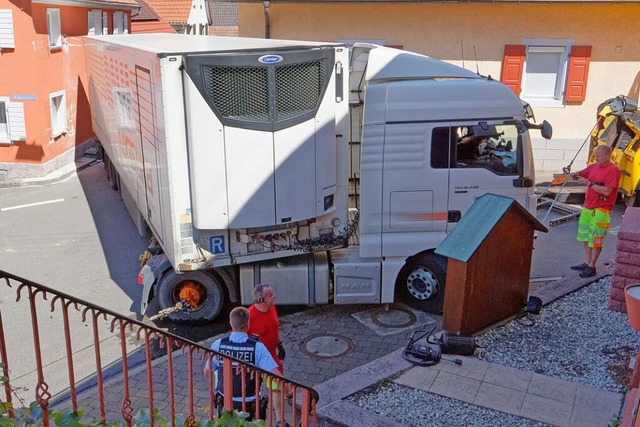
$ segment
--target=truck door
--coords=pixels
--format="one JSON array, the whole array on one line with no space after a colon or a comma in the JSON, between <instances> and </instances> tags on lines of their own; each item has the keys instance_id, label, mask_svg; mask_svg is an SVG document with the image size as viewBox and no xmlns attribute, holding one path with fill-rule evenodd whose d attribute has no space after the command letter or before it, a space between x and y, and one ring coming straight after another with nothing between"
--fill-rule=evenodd
<instances>
[{"instance_id":1,"label":"truck door","mask_svg":"<svg viewBox=\"0 0 640 427\"><path fill-rule=\"evenodd\" d=\"M156 125L155 113L153 102L153 95L150 71L144 68L136 66L136 84L137 102L134 103L135 107L136 118L140 135L144 168L143 172L144 176L145 192L147 210L144 212L147 222L154 232L154 236L164 236L164 234L160 204L159 182L158 175L159 171L158 164L158 148L154 130Z\"/></svg>"},{"instance_id":2,"label":"truck door","mask_svg":"<svg viewBox=\"0 0 640 427\"><path fill-rule=\"evenodd\" d=\"M522 166L517 160L520 135L516 125L486 122L477 122L473 123L452 123L450 127L450 147L449 190L448 207L449 221L447 227L447 232L451 230L477 198L487 193L491 193L513 198L527 208L527 195L534 189L514 186L514 181L518 176L519 170Z\"/></svg>"},{"instance_id":3,"label":"truck door","mask_svg":"<svg viewBox=\"0 0 640 427\"><path fill-rule=\"evenodd\" d=\"M384 146L380 163L383 167L382 174L382 233L383 256L403 256L419 252L425 248L431 248L437 246L440 233L446 230L447 218L448 176L446 156L449 151L448 126L441 126L440 130L445 132L446 136L442 138L444 145L438 148L444 155L445 159L442 168L431 167L434 161L430 142L436 125L429 123L399 123L385 125ZM363 155L363 169L369 168L370 157ZM370 138L369 145L373 142Z\"/></svg>"}]
</instances>

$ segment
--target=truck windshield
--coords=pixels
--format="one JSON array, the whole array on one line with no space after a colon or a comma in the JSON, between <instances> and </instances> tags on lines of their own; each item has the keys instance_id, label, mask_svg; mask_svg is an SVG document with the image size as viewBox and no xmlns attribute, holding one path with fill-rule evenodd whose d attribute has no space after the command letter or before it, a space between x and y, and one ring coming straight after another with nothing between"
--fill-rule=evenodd
<instances>
[{"instance_id":1,"label":"truck windshield","mask_svg":"<svg viewBox=\"0 0 640 427\"><path fill-rule=\"evenodd\" d=\"M517 127L513 124L500 125L437 127L433 129L432 140L431 165L435 168L484 168L500 175L518 175L517 154L517 149L520 136Z\"/></svg>"}]
</instances>

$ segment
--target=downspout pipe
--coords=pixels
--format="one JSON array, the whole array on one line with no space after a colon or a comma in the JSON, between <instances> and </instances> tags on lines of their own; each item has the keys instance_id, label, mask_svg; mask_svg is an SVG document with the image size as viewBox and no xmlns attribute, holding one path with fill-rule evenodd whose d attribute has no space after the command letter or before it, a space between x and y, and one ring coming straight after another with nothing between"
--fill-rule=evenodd
<instances>
[{"instance_id":1,"label":"downspout pipe","mask_svg":"<svg viewBox=\"0 0 640 427\"><path fill-rule=\"evenodd\" d=\"M270 16L269 14L270 0L264 0L263 3L265 22L265 39L269 39L270 37Z\"/></svg>"}]
</instances>

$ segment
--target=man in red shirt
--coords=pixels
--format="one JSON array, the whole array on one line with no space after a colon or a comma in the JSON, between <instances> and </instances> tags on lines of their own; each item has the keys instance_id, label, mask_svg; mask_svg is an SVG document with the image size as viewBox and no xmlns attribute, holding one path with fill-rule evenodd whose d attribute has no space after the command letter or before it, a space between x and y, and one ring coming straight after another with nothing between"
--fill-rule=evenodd
<instances>
[{"instance_id":1,"label":"man in red shirt","mask_svg":"<svg viewBox=\"0 0 640 427\"><path fill-rule=\"evenodd\" d=\"M284 375L283 363L282 362L286 355L284 347L279 336L279 319L276 311L275 304L276 296L271 286L267 284L257 284L253 290L254 304L248 309L250 317L249 324L249 336L263 343L272 356L278 366L279 371ZM276 418L279 418L279 410L281 402L281 391L275 388L275 382L273 385L273 405L276 410ZM282 424L278 419L276 425L278 427Z\"/></svg>"},{"instance_id":2,"label":"man in red shirt","mask_svg":"<svg viewBox=\"0 0 640 427\"><path fill-rule=\"evenodd\" d=\"M596 272L596 262L602 250L602 243L610 224L610 215L616 201L620 172L617 166L611 162L612 150L608 145L601 145L596 148L595 155L595 163L578 172L576 178L578 183L583 184L587 186L584 205L580 216L577 236L577 240L584 243L585 262L571 267L571 269L581 271L580 276L584 278L594 276Z\"/></svg>"}]
</instances>

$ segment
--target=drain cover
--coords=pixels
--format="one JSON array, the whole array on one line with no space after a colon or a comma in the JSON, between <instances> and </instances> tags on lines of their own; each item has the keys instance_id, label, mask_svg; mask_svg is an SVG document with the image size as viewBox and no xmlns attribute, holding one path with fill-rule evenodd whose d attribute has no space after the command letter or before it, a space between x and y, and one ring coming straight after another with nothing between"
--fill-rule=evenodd
<instances>
[{"instance_id":1,"label":"drain cover","mask_svg":"<svg viewBox=\"0 0 640 427\"><path fill-rule=\"evenodd\" d=\"M371 315L372 321L377 325L389 328L404 328L409 326L415 324L417 319L415 314L409 310L402 308L396 308L392 307L388 308L382 307L375 310Z\"/></svg>"},{"instance_id":2,"label":"drain cover","mask_svg":"<svg viewBox=\"0 0 640 427\"><path fill-rule=\"evenodd\" d=\"M353 352L355 346L351 340L344 336L336 334L319 334L308 337L299 345L302 352L311 357L320 358L334 358L343 356Z\"/></svg>"}]
</instances>

